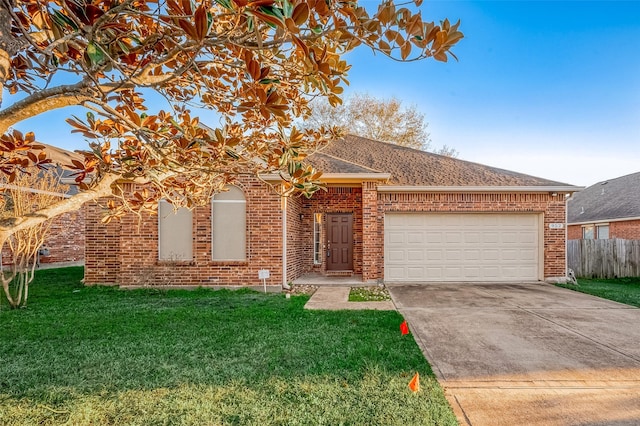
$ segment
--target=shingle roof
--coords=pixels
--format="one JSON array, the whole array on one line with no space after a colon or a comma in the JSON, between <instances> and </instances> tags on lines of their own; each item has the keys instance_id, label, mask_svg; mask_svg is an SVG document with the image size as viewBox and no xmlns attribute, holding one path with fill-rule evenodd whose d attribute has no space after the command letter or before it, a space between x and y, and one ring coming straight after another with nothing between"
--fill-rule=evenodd
<instances>
[{"instance_id":1,"label":"shingle roof","mask_svg":"<svg viewBox=\"0 0 640 426\"><path fill-rule=\"evenodd\" d=\"M573 195L567 205L568 223L576 223L618 219L623 218L640 217L640 172L597 183Z\"/></svg>"},{"instance_id":2,"label":"shingle roof","mask_svg":"<svg viewBox=\"0 0 640 426\"><path fill-rule=\"evenodd\" d=\"M323 171L323 173L382 173L378 170L372 169L334 156L323 151L321 152L317 152L309 157L309 162L313 164L318 169Z\"/></svg>"},{"instance_id":3,"label":"shingle roof","mask_svg":"<svg viewBox=\"0 0 640 426\"><path fill-rule=\"evenodd\" d=\"M46 152L53 163L61 165L71 164L72 159L80 161L84 161L84 157L80 154L59 148L51 145L39 143L44 146Z\"/></svg>"},{"instance_id":4,"label":"shingle roof","mask_svg":"<svg viewBox=\"0 0 640 426\"><path fill-rule=\"evenodd\" d=\"M352 135L348 135L331 143L317 153L309 156L309 162L326 173L354 173L337 161L327 161L327 156L344 161L351 165L357 165L367 169L391 174L390 185L443 186L570 186L566 184L471 162L369 139ZM329 165L328 169L323 169L322 165Z\"/></svg>"}]
</instances>

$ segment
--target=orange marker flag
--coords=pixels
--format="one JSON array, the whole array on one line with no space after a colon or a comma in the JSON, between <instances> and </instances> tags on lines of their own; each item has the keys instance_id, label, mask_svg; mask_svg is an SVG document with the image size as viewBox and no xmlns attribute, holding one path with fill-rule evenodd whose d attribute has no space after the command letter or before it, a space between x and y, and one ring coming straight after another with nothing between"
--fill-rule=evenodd
<instances>
[{"instance_id":1,"label":"orange marker flag","mask_svg":"<svg viewBox=\"0 0 640 426\"><path fill-rule=\"evenodd\" d=\"M416 373L411 380L408 385L409 388L414 392L419 392L420 390L420 385L419 374L417 371Z\"/></svg>"},{"instance_id":2,"label":"orange marker flag","mask_svg":"<svg viewBox=\"0 0 640 426\"><path fill-rule=\"evenodd\" d=\"M405 319L400 325L400 330L402 335L406 335L409 334L409 328L407 323Z\"/></svg>"}]
</instances>

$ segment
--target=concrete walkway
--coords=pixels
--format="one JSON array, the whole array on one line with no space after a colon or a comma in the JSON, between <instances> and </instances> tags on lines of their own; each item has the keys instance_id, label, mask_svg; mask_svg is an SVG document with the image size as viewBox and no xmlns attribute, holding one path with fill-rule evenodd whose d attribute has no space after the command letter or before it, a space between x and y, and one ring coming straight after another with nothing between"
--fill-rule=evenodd
<instances>
[{"instance_id":1,"label":"concrete walkway","mask_svg":"<svg viewBox=\"0 0 640 426\"><path fill-rule=\"evenodd\" d=\"M399 311L407 320L415 338L432 367L462 425L529 425L533 426L596 425L640 425L640 309L541 283L517 284L431 284L389 287L390 293Z\"/></svg>"},{"instance_id":2,"label":"concrete walkway","mask_svg":"<svg viewBox=\"0 0 640 426\"><path fill-rule=\"evenodd\" d=\"M350 287L327 286L329 287L319 287L305 305L305 309L316 310L396 310L392 301L370 302L348 302Z\"/></svg>"}]
</instances>

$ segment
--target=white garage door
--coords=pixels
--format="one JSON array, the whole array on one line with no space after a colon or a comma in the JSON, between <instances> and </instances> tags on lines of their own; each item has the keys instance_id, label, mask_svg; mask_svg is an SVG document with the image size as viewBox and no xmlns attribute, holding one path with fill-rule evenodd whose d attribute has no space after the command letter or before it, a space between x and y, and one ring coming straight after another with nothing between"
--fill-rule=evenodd
<instances>
[{"instance_id":1,"label":"white garage door","mask_svg":"<svg viewBox=\"0 0 640 426\"><path fill-rule=\"evenodd\" d=\"M438 214L416 213L386 213L385 218L385 282L391 282L519 281L539 279L540 257L539 214Z\"/></svg>"}]
</instances>

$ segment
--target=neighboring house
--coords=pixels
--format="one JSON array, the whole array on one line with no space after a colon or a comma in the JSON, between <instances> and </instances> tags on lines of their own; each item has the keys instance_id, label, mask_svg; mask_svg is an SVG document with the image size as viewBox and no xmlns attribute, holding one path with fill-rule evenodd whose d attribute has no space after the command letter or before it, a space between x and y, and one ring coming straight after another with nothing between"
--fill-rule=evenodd
<instances>
[{"instance_id":1,"label":"neighboring house","mask_svg":"<svg viewBox=\"0 0 640 426\"><path fill-rule=\"evenodd\" d=\"M640 172L597 183L575 194L568 202L568 239L611 239L616 238L621 239L640 240Z\"/></svg>"},{"instance_id":2,"label":"neighboring house","mask_svg":"<svg viewBox=\"0 0 640 426\"><path fill-rule=\"evenodd\" d=\"M40 252L39 260L40 264L57 264L62 265L82 263L84 259L85 241L85 207L76 211L63 214L53 219L48 236ZM58 165L70 164L72 159L80 160L82 157L77 154L55 147L43 144L48 156L56 166L41 173L55 173L61 176L60 182L64 184L73 184L74 180L69 171L63 169ZM6 244L1 251L3 264L9 264L11 257L11 252ZM76 185L69 185L66 192L58 194L61 199L74 195L78 191ZM32 188L24 188L24 191L32 191ZM0 183L0 187L8 185Z\"/></svg>"},{"instance_id":3,"label":"neighboring house","mask_svg":"<svg viewBox=\"0 0 640 426\"><path fill-rule=\"evenodd\" d=\"M108 224L101 223L102 210L99 203L90 204L87 211L85 280L87 284L154 285L160 284L193 285L258 285L259 270L269 270L268 285L280 285L312 272L327 275L361 277L363 282L412 283L445 282L490 282L562 280L566 277L565 244L566 196L581 188L535 177L354 136L346 136L309 157L309 162L323 171L327 190L318 192L309 199L302 197L282 199L260 180L243 176L226 192L216 195L209 206L173 213L172 208L161 201L158 216L128 216ZM276 175L262 177L277 184Z\"/></svg>"}]
</instances>

